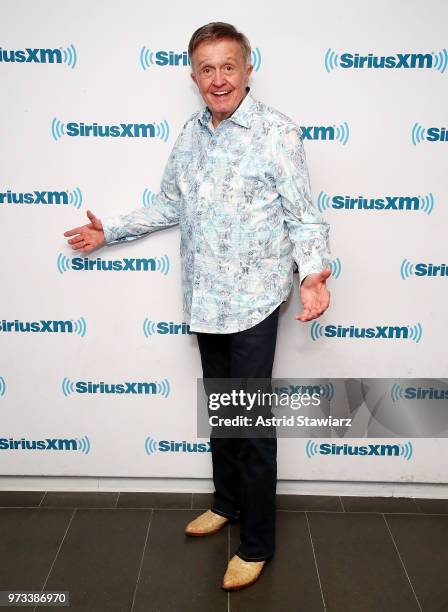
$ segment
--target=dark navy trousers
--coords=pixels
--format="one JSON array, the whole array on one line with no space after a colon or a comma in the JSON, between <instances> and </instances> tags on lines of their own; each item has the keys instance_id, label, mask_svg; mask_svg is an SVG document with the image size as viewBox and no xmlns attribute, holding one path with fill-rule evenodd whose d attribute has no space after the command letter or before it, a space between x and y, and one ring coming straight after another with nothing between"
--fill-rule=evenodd
<instances>
[{"instance_id":1,"label":"dark navy trousers","mask_svg":"<svg viewBox=\"0 0 448 612\"><path fill-rule=\"evenodd\" d=\"M277 468L277 441L274 428L273 437L226 438L210 437L212 457L213 478L215 489L212 509L215 513L240 521L240 545L236 552L243 560L252 561L270 560L275 550L275 523ZM197 333L206 391L208 378L254 378L271 379L276 344L279 309L279 305L266 319L250 329L228 334Z\"/></svg>"}]
</instances>

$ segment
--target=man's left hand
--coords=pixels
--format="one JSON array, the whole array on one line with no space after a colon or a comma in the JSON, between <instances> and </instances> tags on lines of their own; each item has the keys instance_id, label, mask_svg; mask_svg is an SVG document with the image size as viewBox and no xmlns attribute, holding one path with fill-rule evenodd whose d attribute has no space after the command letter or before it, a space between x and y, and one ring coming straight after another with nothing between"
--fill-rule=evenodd
<instances>
[{"instance_id":1,"label":"man's left hand","mask_svg":"<svg viewBox=\"0 0 448 612\"><path fill-rule=\"evenodd\" d=\"M331 270L328 266L322 272L309 274L302 282L300 288L300 296L303 306L303 312L295 316L296 320L304 321L309 321L318 317L328 308L330 301L330 293L326 287L326 280L331 274Z\"/></svg>"}]
</instances>

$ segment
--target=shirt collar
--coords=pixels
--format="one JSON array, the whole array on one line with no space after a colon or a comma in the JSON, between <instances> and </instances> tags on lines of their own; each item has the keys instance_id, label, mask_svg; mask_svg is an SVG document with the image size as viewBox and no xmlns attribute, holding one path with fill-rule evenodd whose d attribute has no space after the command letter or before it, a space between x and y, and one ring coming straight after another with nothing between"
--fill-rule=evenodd
<instances>
[{"instance_id":1,"label":"shirt collar","mask_svg":"<svg viewBox=\"0 0 448 612\"><path fill-rule=\"evenodd\" d=\"M247 87L247 93L246 95L238 107L228 119L241 126L246 128L250 128L253 108L255 104L255 100L250 93L250 87ZM207 105L200 114L198 119L203 126L208 126L211 121L211 112Z\"/></svg>"}]
</instances>

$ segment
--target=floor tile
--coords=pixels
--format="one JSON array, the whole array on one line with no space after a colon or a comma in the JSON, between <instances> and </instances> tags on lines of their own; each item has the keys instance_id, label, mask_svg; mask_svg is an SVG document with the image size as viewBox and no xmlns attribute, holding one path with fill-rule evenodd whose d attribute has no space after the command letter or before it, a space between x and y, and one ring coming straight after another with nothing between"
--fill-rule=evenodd
<instances>
[{"instance_id":1,"label":"floor tile","mask_svg":"<svg viewBox=\"0 0 448 612\"><path fill-rule=\"evenodd\" d=\"M415 612L419 609L404 569L395 548L383 516L379 514L347 513L309 513L308 517L323 591L328 611L333 612Z\"/></svg>"},{"instance_id":2,"label":"floor tile","mask_svg":"<svg viewBox=\"0 0 448 612\"><path fill-rule=\"evenodd\" d=\"M22 508L6 508L0 510L0 590L24 589L29 590L38 590L42 587L47 576L70 521L73 511L60 509Z\"/></svg>"},{"instance_id":3,"label":"floor tile","mask_svg":"<svg viewBox=\"0 0 448 612\"><path fill-rule=\"evenodd\" d=\"M120 508L156 508L167 509L171 508L182 509L190 509L192 493L175 493L153 492L122 492L119 497L117 507Z\"/></svg>"},{"instance_id":4,"label":"floor tile","mask_svg":"<svg viewBox=\"0 0 448 612\"><path fill-rule=\"evenodd\" d=\"M448 557L448 516L402 515L388 515L386 519L419 601L424 612L448 611L448 583L447 579Z\"/></svg>"},{"instance_id":5,"label":"floor tile","mask_svg":"<svg viewBox=\"0 0 448 612\"><path fill-rule=\"evenodd\" d=\"M419 509L411 498L380 497L365 497L343 496L341 501L346 512L364 512L387 513L419 513Z\"/></svg>"},{"instance_id":6,"label":"floor tile","mask_svg":"<svg viewBox=\"0 0 448 612\"><path fill-rule=\"evenodd\" d=\"M276 552L274 557L265 567L258 581L246 589L230 593L230 612L288 612L302 610L306 612L321 612L324 608L305 513L279 512L277 516L276 529ZM231 526L231 536L230 557L234 554L239 544L239 525L235 524Z\"/></svg>"},{"instance_id":7,"label":"floor tile","mask_svg":"<svg viewBox=\"0 0 448 612\"><path fill-rule=\"evenodd\" d=\"M213 535L204 537L189 537L184 534L184 526L198 514L194 511L182 510L154 510L133 612L227 612L227 595L220 587L220 581L227 564L228 544L228 527Z\"/></svg>"},{"instance_id":8,"label":"floor tile","mask_svg":"<svg viewBox=\"0 0 448 612\"><path fill-rule=\"evenodd\" d=\"M45 491L0 491L0 507L32 507L39 506L40 503L45 494Z\"/></svg>"},{"instance_id":9,"label":"floor tile","mask_svg":"<svg viewBox=\"0 0 448 612\"><path fill-rule=\"evenodd\" d=\"M213 493L193 493L193 497L192 506L193 509L202 509L206 510L211 508L214 500L214 496Z\"/></svg>"},{"instance_id":10,"label":"floor tile","mask_svg":"<svg viewBox=\"0 0 448 612\"><path fill-rule=\"evenodd\" d=\"M136 509L77 509L46 586L46 590L68 590L70 594L70 611L96 612L117 611L122 612L130 610L147 532L151 511Z\"/></svg>"},{"instance_id":11,"label":"floor tile","mask_svg":"<svg viewBox=\"0 0 448 612\"><path fill-rule=\"evenodd\" d=\"M77 508L87 507L92 508L114 508L119 494L112 492L47 492L41 507L54 507Z\"/></svg>"},{"instance_id":12,"label":"floor tile","mask_svg":"<svg viewBox=\"0 0 448 612\"><path fill-rule=\"evenodd\" d=\"M277 501L277 510L317 511L334 511L332 512L344 511L338 496L305 495L289 495L279 494L276 499Z\"/></svg>"}]
</instances>

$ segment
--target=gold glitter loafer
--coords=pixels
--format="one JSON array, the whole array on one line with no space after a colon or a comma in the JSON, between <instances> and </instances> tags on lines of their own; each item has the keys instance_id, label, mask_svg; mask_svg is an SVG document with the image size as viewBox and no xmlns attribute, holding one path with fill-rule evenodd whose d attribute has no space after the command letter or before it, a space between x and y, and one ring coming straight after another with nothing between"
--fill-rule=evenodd
<instances>
[{"instance_id":1,"label":"gold glitter loafer","mask_svg":"<svg viewBox=\"0 0 448 612\"><path fill-rule=\"evenodd\" d=\"M210 510L208 510L186 525L185 531L186 535L198 537L203 536L211 535L219 531L230 519L217 514Z\"/></svg>"},{"instance_id":2,"label":"gold glitter loafer","mask_svg":"<svg viewBox=\"0 0 448 612\"><path fill-rule=\"evenodd\" d=\"M234 555L229 563L221 585L224 590L240 590L253 584L259 577L266 562L267 561L245 561L236 555Z\"/></svg>"}]
</instances>

